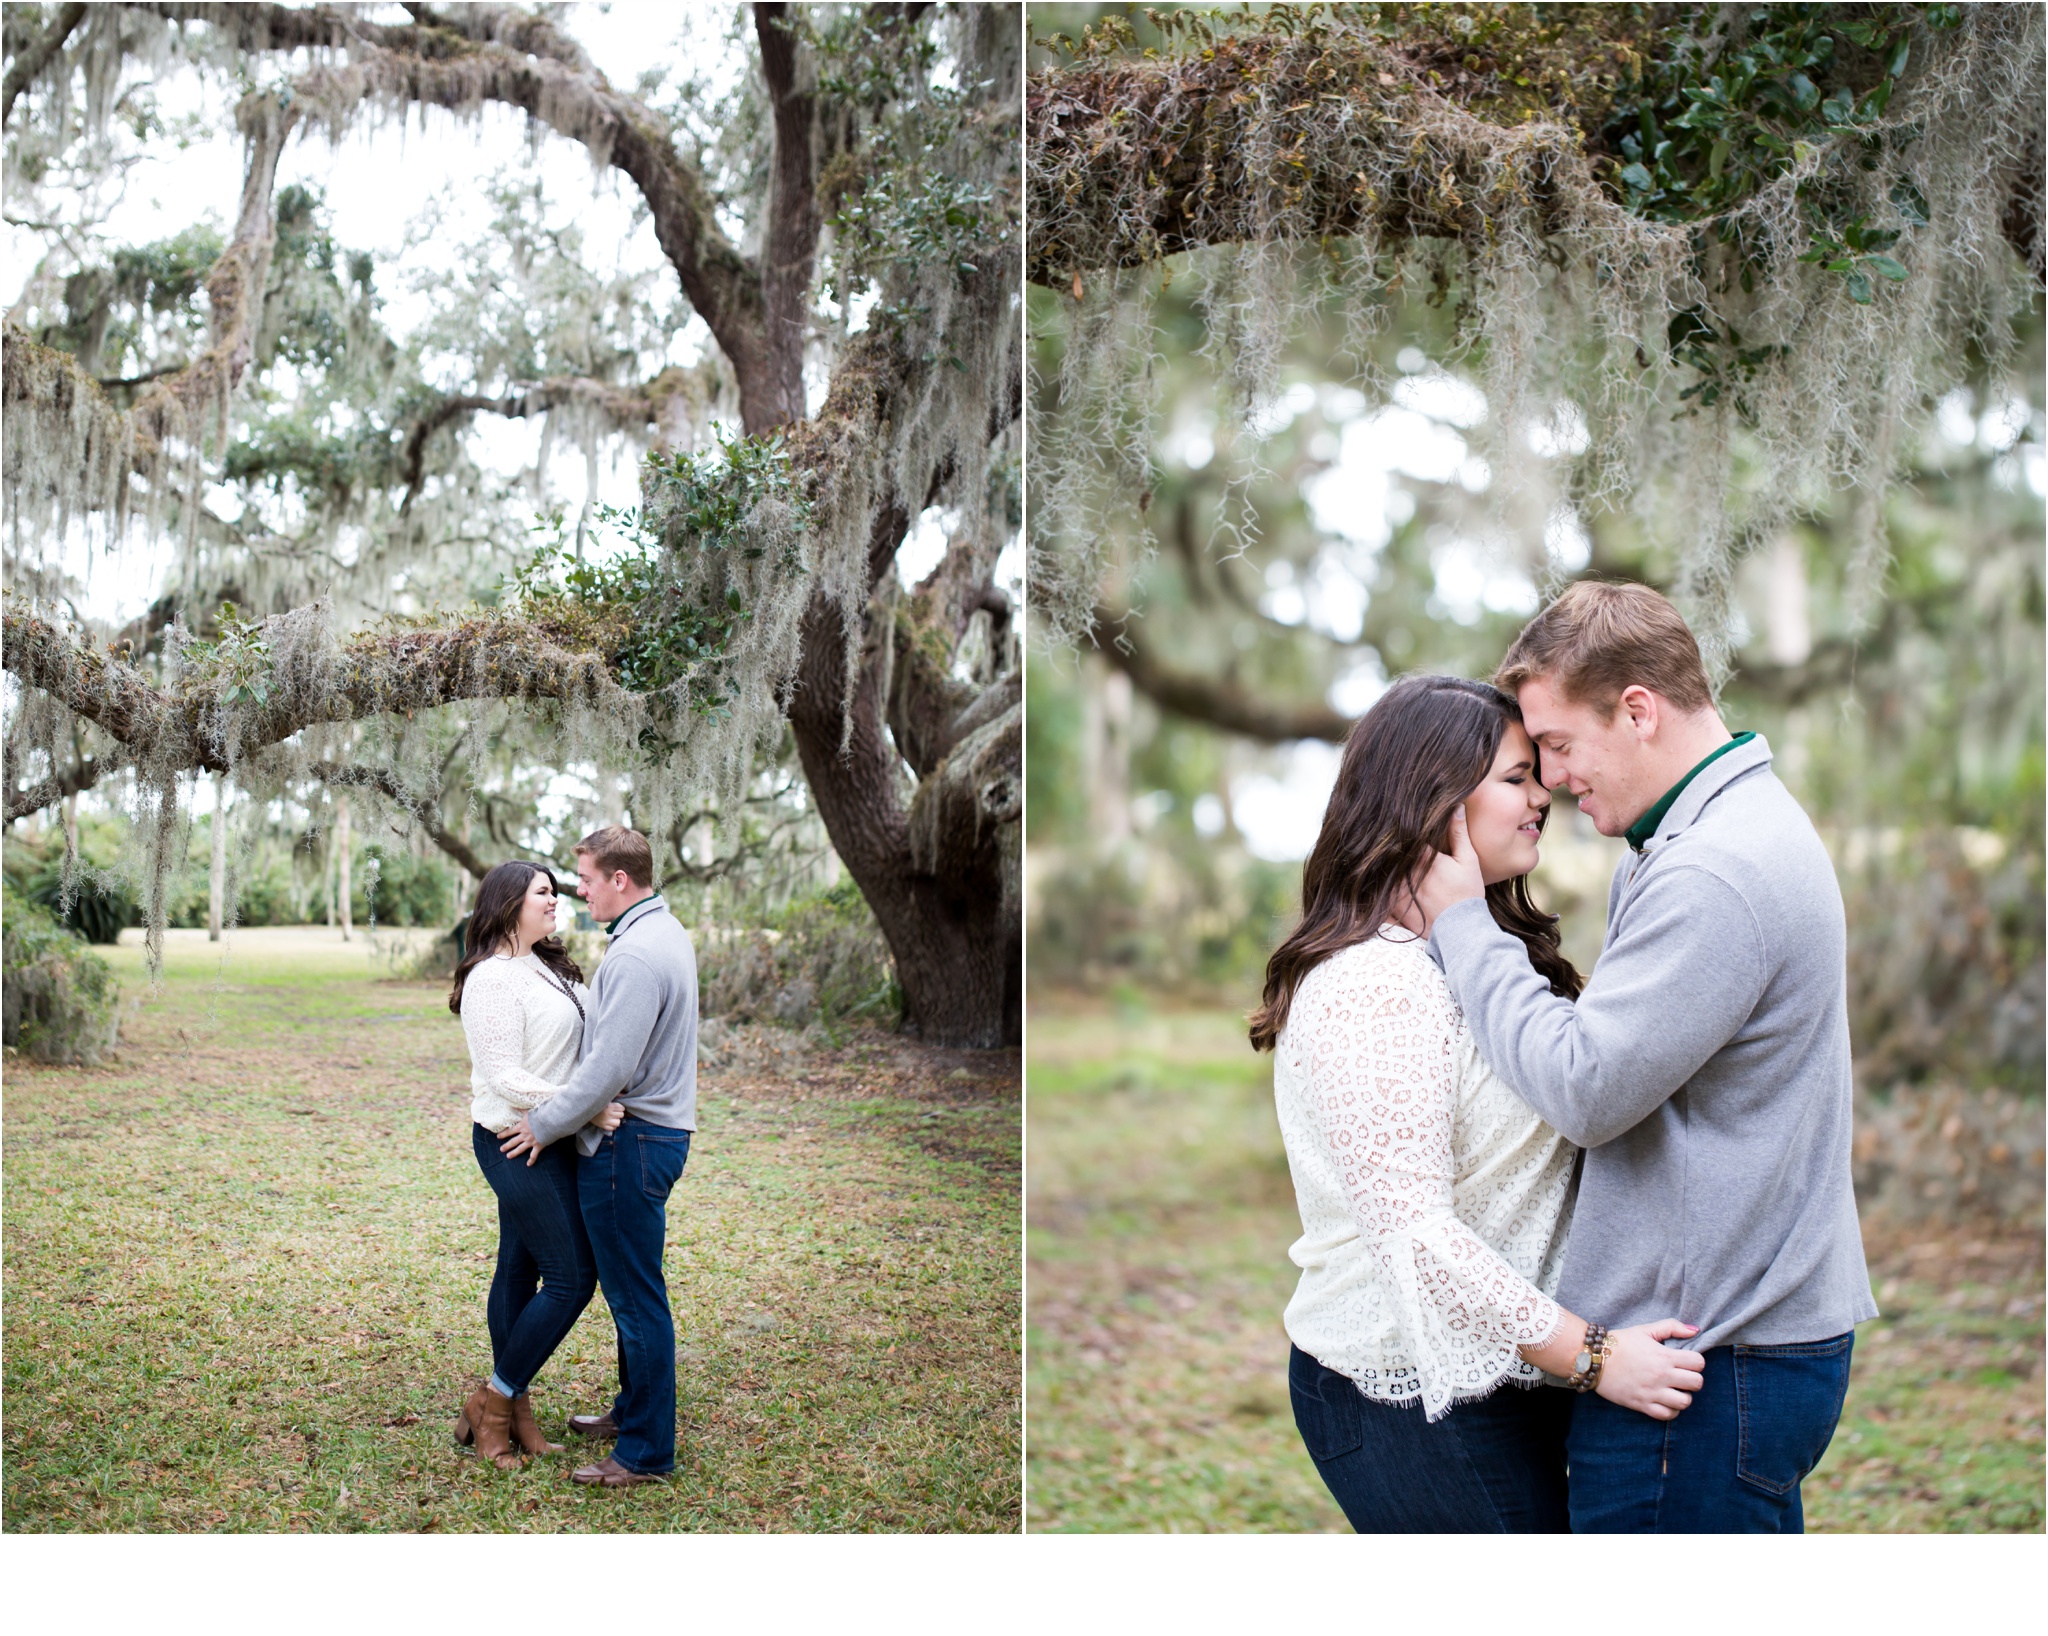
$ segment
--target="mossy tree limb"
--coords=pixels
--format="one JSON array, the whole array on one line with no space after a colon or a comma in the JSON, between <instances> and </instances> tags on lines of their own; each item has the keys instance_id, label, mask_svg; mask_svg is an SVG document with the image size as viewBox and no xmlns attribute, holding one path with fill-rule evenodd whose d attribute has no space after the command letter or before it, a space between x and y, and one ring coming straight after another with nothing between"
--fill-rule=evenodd
<instances>
[{"instance_id":1,"label":"mossy tree limb","mask_svg":"<svg viewBox=\"0 0 2048 1636\"><path fill-rule=\"evenodd\" d=\"M1154 547L1155 315L1167 281L1189 280L1219 382L1223 443L1256 474L1259 418L1277 398L1280 341L1305 311L1328 302L1347 326L1336 375L1383 399L1395 384L1369 344L1399 303L1418 298L1453 315L1445 359L1485 394L1486 416L1469 436L1497 512L1547 490L1585 513L1624 508L1681 563L1675 586L1717 685L1728 674L1734 564L1834 489L1865 495L1852 554L1863 605L1877 603L1886 559L1874 502L1895 478L1934 402L2012 355L2014 315L2039 298L2043 19L2037 7L1367 4L1155 18L1168 43L1145 52L1115 18L1027 86L1028 273L1063 333L1058 378L1033 393L1032 576L1042 629L1055 641L1083 640ZM1586 433L1567 459L1534 454L1532 439L1562 403ZM1259 519L1231 512L1218 526L1217 557L1252 547ZM1571 571L1553 559L1538 575L1552 591Z\"/></svg>"},{"instance_id":2,"label":"mossy tree limb","mask_svg":"<svg viewBox=\"0 0 2048 1636\"><path fill-rule=\"evenodd\" d=\"M155 872L176 845L172 788L182 774L231 764L238 779L323 779L370 790L428 823L436 781L358 752L357 744L400 758L398 720L453 703L510 700L607 768L632 769L635 819L656 826L708 794L727 805L787 710L825 827L896 949L909 1026L938 1041L989 1046L1015 1034L1017 825L1007 817L999 764L1015 752L1014 673L998 665L969 684L950 674L960 623L939 620L933 665L905 670L896 700L950 750L910 771L887 730L862 731L861 693L888 651L870 628L897 550L927 507L961 515L962 562L948 565L969 618L992 601L988 469L1022 411L1016 309L1015 30L967 9L755 7L750 31L767 97L761 143L766 199L726 197L681 150L671 117L610 85L544 9L409 7L410 22L384 23L355 7L160 5L105 7L86 23L95 52L182 28L186 56L237 72L303 49L274 133L310 125L337 135L380 114L512 106L634 183L688 305L710 328L748 436L722 468L705 432L720 382L690 382L691 412L669 424L678 382L499 376L436 399L414 387L347 448L289 427L234 450L236 482L334 482L326 527L390 525L394 560L451 519L447 484L432 483L464 416L564 414L587 444L597 428L656 429L641 515L664 480L695 496L646 529L644 590L677 620L655 632L626 604L583 608L575 591L470 618L440 610L332 640L318 607L206 624L229 576L300 551L311 586L263 601L257 615L315 595L326 538L228 538L204 607L190 584L135 632L162 677L61 629L44 602L9 608L8 666L31 686L36 745L58 761L67 716L131 753ZM111 400L68 353L8 335L9 477L51 465L15 458L13 425L40 422L75 479L82 421L124 425ZM834 288L878 297L867 333L835 336L816 310L824 216L849 195L820 192L824 165L863 188L859 230L842 223ZM958 810L963 835L912 833L913 778L944 787L974 765L990 794ZM127 439L116 482L80 486L72 511L125 505L136 438ZM226 297L263 287L239 233L216 269ZM198 493L193 437L225 422L187 428L184 467L147 473L152 490ZM823 408L806 416L804 362L823 334L832 370ZM932 89L941 27L957 42L960 94ZM188 540L242 531L194 504L177 519ZM970 905L940 935L917 928L926 901ZM742 469L781 474L742 506ZM346 288L325 309L338 326L360 315ZM206 383L232 391L241 375L212 365ZM208 356L230 366L238 354L215 337ZM747 218L744 250L720 212ZM961 999L962 971L989 992ZM165 383L135 380L144 402Z\"/></svg>"},{"instance_id":3,"label":"mossy tree limb","mask_svg":"<svg viewBox=\"0 0 2048 1636\"><path fill-rule=\"evenodd\" d=\"M129 410L118 409L104 387L71 354L35 343L10 319L0 340L0 413L8 417L7 456L13 501L33 515L100 509L124 518L130 502L130 473L150 482L158 507L168 486L181 485L189 502L196 496L199 448L209 436L223 442L228 405L252 359L274 235L272 204L277 164L299 114L272 95L250 93L235 111L246 153L243 185L234 233L206 278L209 342L188 364L147 378ZM62 472L47 494L22 473Z\"/></svg>"},{"instance_id":4,"label":"mossy tree limb","mask_svg":"<svg viewBox=\"0 0 2048 1636\"><path fill-rule=\"evenodd\" d=\"M1607 178L1621 165L1611 126L1625 63L1665 48L1692 20L1648 17L1698 8L1554 5L1511 9L1554 14L1557 22L1487 40L1480 53L1432 36L1422 15L1382 35L1363 29L1218 36L1205 48L1134 59L1092 56L1034 75L1027 91L1029 280L1059 290L1111 268L1135 267L1191 250L1265 236L1312 240L1373 230L1380 240L1449 239L1484 247L1503 208L1533 206L1545 230L1561 237L1587 231L1585 216L1625 218L1624 189ZM2040 275L2041 167L2037 148L2009 166L2001 224L2013 249Z\"/></svg>"},{"instance_id":5,"label":"mossy tree limb","mask_svg":"<svg viewBox=\"0 0 2048 1636\"><path fill-rule=\"evenodd\" d=\"M9 606L3 618L9 670L115 740L176 772L221 772L315 725L346 722L476 700L499 699L595 704L614 688L601 655L563 650L521 619L475 619L444 627L358 635L330 653L308 652L288 660L267 704L224 714L213 680L203 677L161 689L140 670L66 633L47 619ZM307 620L293 614L264 628Z\"/></svg>"},{"instance_id":6,"label":"mossy tree limb","mask_svg":"<svg viewBox=\"0 0 2048 1636\"><path fill-rule=\"evenodd\" d=\"M7 71L0 92L0 124L10 116L18 96L44 69L62 48L83 20L89 7L80 0L69 0L40 36L21 51Z\"/></svg>"}]
</instances>

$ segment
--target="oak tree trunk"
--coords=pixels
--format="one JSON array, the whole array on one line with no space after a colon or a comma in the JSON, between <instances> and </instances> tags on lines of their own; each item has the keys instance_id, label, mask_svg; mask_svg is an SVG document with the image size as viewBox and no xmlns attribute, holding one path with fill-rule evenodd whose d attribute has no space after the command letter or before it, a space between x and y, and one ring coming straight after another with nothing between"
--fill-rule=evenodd
<instances>
[{"instance_id":1,"label":"oak tree trunk","mask_svg":"<svg viewBox=\"0 0 2048 1636\"><path fill-rule=\"evenodd\" d=\"M815 609L807 624L803 681L790 715L805 777L835 849L862 893L890 945L904 997L904 1029L936 1044L988 1049L1021 1042L1021 945L1014 907L1007 910L993 869L984 877L952 882L914 867L903 789L907 774L879 719L877 666L864 663L853 709L853 732L843 755L840 746L842 677L836 615L821 618ZM830 635L814 628L830 623Z\"/></svg>"}]
</instances>

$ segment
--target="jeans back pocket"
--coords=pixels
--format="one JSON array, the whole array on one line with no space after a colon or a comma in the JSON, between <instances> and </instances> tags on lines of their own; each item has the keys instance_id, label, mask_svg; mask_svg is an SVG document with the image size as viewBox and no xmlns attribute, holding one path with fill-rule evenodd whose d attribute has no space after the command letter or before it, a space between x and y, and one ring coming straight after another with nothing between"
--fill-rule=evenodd
<instances>
[{"instance_id":1,"label":"jeans back pocket","mask_svg":"<svg viewBox=\"0 0 2048 1636\"><path fill-rule=\"evenodd\" d=\"M686 1130L644 1129L636 1133L641 1188L648 1198L665 1202L684 1170L692 1134Z\"/></svg>"},{"instance_id":2,"label":"jeans back pocket","mask_svg":"<svg viewBox=\"0 0 2048 1636\"><path fill-rule=\"evenodd\" d=\"M1854 1335L1852 1331L1827 1340L1783 1345L1735 1345L1734 1370L1739 1425L1738 1478L1774 1496L1789 1492L1821 1461L1835 1429L1846 1394Z\"/></svg>"},{"instance_id":3,"label":"jeans back pocket","mask_svg":"<svg viewBox=\"0 0 2048 1636\"><path fill-rule=\"evenodd\" d=\"M1336 1459L1359 1449L1365 1441L1364 1412L1358 1387L1349 1378L1329 1369L1297 1347L1290 1357L1289 1376L1290 1395L1298 1429L1310 1456L1318 1463Z\"/></svg>"}]
</instances>

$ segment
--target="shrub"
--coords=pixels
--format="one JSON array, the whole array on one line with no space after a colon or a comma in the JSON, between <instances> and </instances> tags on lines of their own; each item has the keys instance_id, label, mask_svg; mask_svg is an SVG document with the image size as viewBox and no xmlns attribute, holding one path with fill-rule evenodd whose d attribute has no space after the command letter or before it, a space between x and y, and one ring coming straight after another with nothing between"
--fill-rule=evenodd
<instances>
[{"instance_id":1,"label":"shrub","mask_svg":"<svg viewBox=\"0 0 2048 1636\"><path fill-rule=\"evenodd\" d=\"M110 968L77 934L60 925L38 906L18 901L10 906L0 933L0 1032L5 1044L40 1062L93 1065L115 1048L119 1028L120 990Z\"/></svg>"},{"instance_id":2,"label":"shrub","mask_svg":"<svg viewBox=\"0 0 2048 1636\"><path fill-rule=\"evenodd\" d=\"M80 818L80 859L70 906L63 904L64 841L61 830L26 836L6 835L4 873L10 894L40 906L54 921L80 934L90 943L113 944L122 928L140 923L133 897L108 872L120 855L120 829L104 817Z\"/></svg>"},{"instance_id":3,"label":"shrub","mask_svg":"<svg viewBox=\"0 0 2048 1636\"><path fill-rule=\"evenodd\" d=\"M2043 1072L2043 884L2039 854L2022 847L1969 859L1962 831L1935 829L1901 835L1895 852L1840 866L1850 940L1849 1009L1859 1082L1876 1089L1907 1083L1953 1081L2039 1093Z\"/></svg>"},{"instance_id":4,"label":"shrub","mask_svg":"<svg viewBox=\"0 0 2048 1636\"><path fill-rule=\"evenodd\" d=\"M140 923L133 898L118 884L109 885L103 877L81 870L74 882L73 896L67 908L63 901L62 859L43 868L30 882L26 896L57 923L79 935L88 943L110 945L116 943L123 928Z\"/></svg>"},{"instance_id":5,"label":"shrub","mask_svg":"<svg viewBox=\"0 0 2048 1636\"><path fill-rule=\"evenodd\" d=\"M241 875L236 883L235 921L239 926L252 927L296 924L302 919L293 900L293 885L288 862L271 856L250 873Z\"/></svg>"},{"instance_id":6,"label":"shrub","mask_svg":"<svg viewBox=\"0 0 2048 1636\"><path fill-rule=\"evenodd\" d=\"M387 936L380 930L375 942L392 979L402 981L445 981L451 978L460 957L456 930L452 927L430 940L398 933Z\"/></svg>"},{"instance_id":7,"label":"shrub","mask_svg":"<svg viewBox=\"0 0 2048 1636\"><path fill-rule=\"evenodd\" d=\"M1236 846L1199 844L1191 837L1163 843L1133 839L1107 850L1081 846L1035 849L1030 860L1027 911L1031 944L1030 979L1035 983L1102 988L1121 982L1152 989L1229 995L1229 1003L1245 1005L1258 990L1266 957L1298 913L1299 865L1263 862Z\"/></svg>"},{"instance_id":8,"label":"shrub","mask_svg":"<svg viewBox=\"0 0 2048 1636\"><path fill-rule=\"evenodd\" d=\"M850 878L813 897L798 900L753 926L695 928L703 1014L738 1021L773 1021L792 1025L866 1018L893 1024L901 1015L901 994L885 938Z\"/></svg>"},{"instance_id":9,"label":"shrub","mask_svg":"<svg viewBox=\"0 0 2048 1636\"><path fill-rule=\"evenodd\" d=\"M1994 1087L1969 1091L1953 1083L1895 1087L1886 1094L1857 1093L1853 1175L1862 1210L1905 1222L1989 1218L2038 1229L2043 1219L2044 1156L2041 1101Z\"/></svg>"}]
</instances>

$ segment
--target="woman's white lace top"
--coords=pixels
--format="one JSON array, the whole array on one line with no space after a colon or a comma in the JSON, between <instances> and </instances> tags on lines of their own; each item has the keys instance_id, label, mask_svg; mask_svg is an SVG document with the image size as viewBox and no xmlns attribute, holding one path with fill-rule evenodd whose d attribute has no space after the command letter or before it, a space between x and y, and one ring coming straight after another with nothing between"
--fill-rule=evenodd
<instances>
[{"instance_id":1,"label":"woman's white lace top","mask_svg":"<svg viewBox=\"0 0 2048 1636\"><path fill-rule=\"evenodd\" d=\"M1400 1402L1419 1396L1430 1420L1509 1381L1532 1383L1544 1378L1516 1349L1549 1341L1561 1319L1555 1292L1567 1228L1576 1149L1535 1115L1483 1062L1442 974L1419 939L1391 924L1374 939L1341 951L1314 968L1298 987L1276 1049L1275 1100L1305 1231L1289 1253L1303 1273L1284 1320L1293 1342L1378 1401Z\"/></svg>"},{"instance_id":2,"label":"woman's white lace top","mask_svg":"<svg viewBox=\"0 0 2048 1636\"><path fill-rule=\"evenodd\" d=\"M497 1134L509 1130L524 1111L549 1098L566 1083L578 1059L584 1022L576 1007L537 957L529 953L520 957L497 956L480 962L465 980L460 1015L472 1059L472 1119ZM574 991L588 1010L588 990L579 983Z\"/></svg>"}]
</instances>

